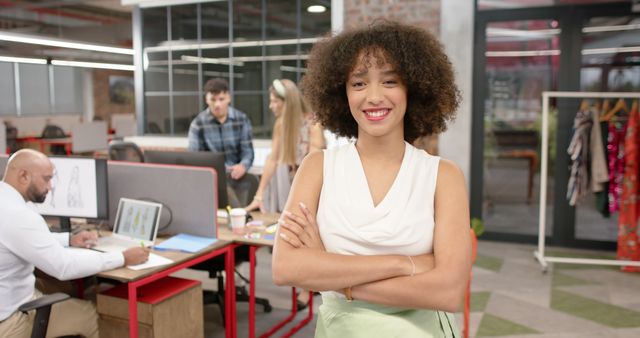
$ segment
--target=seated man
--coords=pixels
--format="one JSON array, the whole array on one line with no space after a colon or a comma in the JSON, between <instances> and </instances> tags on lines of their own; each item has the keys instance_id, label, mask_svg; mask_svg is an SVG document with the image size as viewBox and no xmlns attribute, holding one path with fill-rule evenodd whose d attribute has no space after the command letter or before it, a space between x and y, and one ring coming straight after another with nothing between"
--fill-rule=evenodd
<instances>
[{"instance_id":1,"label":"seated man","mask_svg":"<svg viewBox=\"0 0 640 338\"><path fill-rule=\"evenodd\" d=\"M27 202L42 203L51 187L51 181L54 171L53 165L45 155L30 149L24 149L15 153L8 161L3 180L0 185L0 268L0 337L30 337L35 312L26 314L16 311L20 305L42 295L35 287L34 266L49 275L62 280L81 278L126 265L140 264L148 259L148 250L138 247L129 249L121 253L104 253L88 250L74 250L65 247L87 247L97 239L95 233L82 231L74 235L67 233L51 233L43 217L27 206ZM87 301L72 299L53 305L50 317L48 336L81 335L88 337L98 337L97 313L93 304Z\"/></svg>"},{"instance_id":2,"label":"seated man","mask_svg":"<svg viewBox=\"0 0 640 338\"><path fill-rule=\"evenodd\" d=\"M198 114L191 123L188 134L188 150L193 151L212 151L224 153L228 176L227 185L228 183L229 200L232 207L240 207L248 204L249 200L247 195L251 182L242 179L253 163L254 153L252 142L252 131L251 122L243 112L229 106L231 100L227 80L219 78L215 78L207 81L204 88L206 101L208 108Z\"/></svg>"}]
</instances>

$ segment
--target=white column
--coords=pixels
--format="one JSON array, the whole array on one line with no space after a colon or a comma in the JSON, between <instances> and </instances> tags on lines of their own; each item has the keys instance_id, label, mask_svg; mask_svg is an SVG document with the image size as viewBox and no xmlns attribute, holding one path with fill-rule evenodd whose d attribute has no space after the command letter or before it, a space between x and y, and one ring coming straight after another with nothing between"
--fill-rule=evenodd
<instances>
[{"instance_id":1,"label":"white column","mask_svg":"<svg viewBox=\"0 0 640 338\"><path fill-rule=\"evenodd\" d=\"M462 95L462 101L457 112L457 117L454 123L450 124L447 131L440 135L438 143L439 153L442 157L454 161L464 172L468 188L470 179L471 161L471 146L472 106L471 101L472 97L473 45L474 13L475 1L447 1L441 0L441 16L440 39L454 67L457 85Z\"/></svg>"},{"instance_id":2,"label":"white column","mask_svg":"<svg viewBox=\"0 0 640 338\"><path fill-rule=\"evenodd\" d=\"M95 115L94 104L93 81L93 70L86 67L83 71L82 81L83 83L82 87L83 89L83 120L86 122L92 122Z\"/></svg>"}]
</instances>

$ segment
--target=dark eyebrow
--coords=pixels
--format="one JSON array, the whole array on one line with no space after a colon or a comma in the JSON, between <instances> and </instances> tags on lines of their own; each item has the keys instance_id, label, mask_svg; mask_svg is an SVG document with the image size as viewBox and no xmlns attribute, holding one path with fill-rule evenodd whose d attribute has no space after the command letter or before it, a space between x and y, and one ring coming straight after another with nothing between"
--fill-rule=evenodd
<instances>
[{"instance_id":1,"label":"dark eyebrow","mask_svg":"<svg viewBox=\"0 0 640 338\"><path fill-rule=\"evenodd\" d=\"M366 75L367 71L367 69L361 69L363 70L358 70L351 73L350 76L353 77L364 77Z\"/></svg>"}]
</instances>

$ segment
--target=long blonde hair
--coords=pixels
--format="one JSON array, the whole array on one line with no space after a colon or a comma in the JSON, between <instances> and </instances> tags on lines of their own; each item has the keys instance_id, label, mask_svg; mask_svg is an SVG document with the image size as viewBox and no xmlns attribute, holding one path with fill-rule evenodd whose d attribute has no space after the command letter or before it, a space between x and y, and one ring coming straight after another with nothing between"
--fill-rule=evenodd
<instances>
[{"instance_id":1,"label":"long blonde hair","mask_svg":"<svg viewBox=\"0 0 640 338\"><path fill-rule=\"evenodd\" d=\"M282 142L280 142L280 149L278 161L285 164L292 165L297 165L297 147L300 136L300 132L306 112L307 106L297 86L293 81L286 79L276 79L270 88L270 92L277 97L284 100L284 110L282 114ZM282 93L282 87L284 87L284 93Z\"/></svg>"}]
</instances>

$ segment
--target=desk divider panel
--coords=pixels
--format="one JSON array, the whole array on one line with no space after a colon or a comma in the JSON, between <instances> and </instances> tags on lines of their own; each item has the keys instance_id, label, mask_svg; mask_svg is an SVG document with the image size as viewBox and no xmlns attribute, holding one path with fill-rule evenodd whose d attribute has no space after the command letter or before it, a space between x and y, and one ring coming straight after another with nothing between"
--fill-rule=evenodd
<instances>
[{"instance_id":1,"label":"desk divider panel","mask_svg":"<svg viewBox=\"0 0 640 338\"><path fill-rule=\"evenodd\" d=\"M159 233L177 234L182 233L208 237L217 237L217 176L215 171L210 168L126 162L108 161L109 195L109 222L112 226L115 219L118 202L121 197L137 199L146 199L156 201L164 204L159 227ZM171 210L172 220L168 227L164 228L169 220L167 207Z\"/></svg>"},{"instance_id":2,"label":"desk divider panel","mask_svg":"<svg viewBox=\"0 0 640 338\"><path fill-rule=\"evenodd\" d=\"M0 179L4 176L4 172L8 161L8 155L4 154L0 154Z\"/></svg>"},{"instance_id":3,"label":"desk divider panel","mask_svg":"<svg viewBox=\"0 0 640 338\"><path fill-rule=\"evenodd\" d=\"M2 120L0 120L0 153L5 155L7 147L6 130L5 126Z\"/></svg>"}]
</instances>

